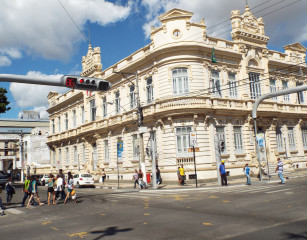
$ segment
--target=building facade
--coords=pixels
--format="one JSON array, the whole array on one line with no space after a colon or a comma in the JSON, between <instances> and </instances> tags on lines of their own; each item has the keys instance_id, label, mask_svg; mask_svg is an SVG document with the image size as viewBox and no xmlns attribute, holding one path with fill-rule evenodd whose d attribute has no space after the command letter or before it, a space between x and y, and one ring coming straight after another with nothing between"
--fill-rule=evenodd
<instances>
[{"instance_id":1,"label":"building facade","mask_svg":"<svg viewBox=\"0 0 307 240\"><path fill-rule=\"evenodd\" d=\"M21 174L22 165L23 165L24 173L34 173L37 163L43 169L48 173L50 169L50 158L49 149L46 143L49 132L49 120L43 120L37 119L33 120L25 119L0 119L0 171L13 173L14 177L17 173ZM37 156L31 155L32 151L38 152L43 145L44 148L41 155ZM39 147L33 147L35 141L39 142Z\"/></svg>"},{"instance_id":2,"label":"building facade","mask_svg":"<svg viewBox=\"0 0 307 240\"><path fill-rule=\"evenodd\" d=\"M300 85L306 83L306 48L299 43L290 44L284 47L284 53L267 49L269 38L265 35L263 19L254 17L247 5L243 14L237 10L231 11L232 41L208 36L204 19L200 23L190 22L193 13L179 9L173 9L160 16L161 26L151 30L151 43L103 71L100 56L100 48L89 47L87 55L82 58L83 71L80 76L102 78L112 83L112 88L106 92L91 92L72 90L62 95L53 92L49 94L50 133L48 144L51 150L52 171L62 168L66 171L88 171L98 175L103 167L110 179L131 179L131 173L142 164L140 156L140 149L150 146L150 138L154 139L157 163L165 180L177 180L177 167L183 163L188 175L194 173L193 154L189 151L190 143L190 132L196 132L198 153L196 152L197 175L199 179L217 178L217 142L221 140L225 141L225 147L221 154L221 159L226 161L226 166L232 176L242 174L242 167L247 162L253 167L258 167L251 110L256 99L263 94ZM276 97L265 101L258 107L257 131L264 137L260 149L261 166L265 173L267 165L276 163L276 156L286 159L285 163L289 169L306 167L307 135L307 101L304 91L300 93ZM144 126L149 130L143 134L144 144L140 141L137 121L141 117ZM138 115L137 107L138 91L138 85L142 116ZM151 159L145 155L145 168L151 170ZM122 75L114 73L123 71L133 74Z\"/></svg>"}]
</instances>

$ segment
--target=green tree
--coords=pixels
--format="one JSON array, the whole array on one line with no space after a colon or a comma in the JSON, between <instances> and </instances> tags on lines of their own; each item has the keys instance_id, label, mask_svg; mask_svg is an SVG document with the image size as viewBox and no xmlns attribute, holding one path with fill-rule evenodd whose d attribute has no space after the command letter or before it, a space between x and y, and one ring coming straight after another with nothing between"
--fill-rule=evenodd
<instances>
[{"instance_id":1,"label":"green tree","mask_svg":"<svg viewBox=\"0 0 307 240\"><path fill-rule=\"evenodd\" d=\"M5 88L0 87L0 114L10 110L12 108L8 107L7 106L11 103L8 100L7 95L6 97L7 91Z\"/></svg>"}]
</instances>

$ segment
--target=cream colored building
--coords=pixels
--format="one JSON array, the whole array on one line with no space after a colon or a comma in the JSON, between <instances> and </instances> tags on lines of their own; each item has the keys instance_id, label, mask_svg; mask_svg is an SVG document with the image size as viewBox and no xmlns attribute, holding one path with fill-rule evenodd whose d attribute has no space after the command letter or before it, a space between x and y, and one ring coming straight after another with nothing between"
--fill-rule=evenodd
<instances>
[{"instance_id":1,"label":"cream colored building","mask_svg":"<svg viewBox=\"0 0 307 240\"><path fill-rule=\"evenodd\" d=\"M243 14L237 10L231 11L232 41L208 36L204 19L200 23L190 22L193 13L179 9L173 9L160 16L161 27L151 29L151 43L103 71L100 59L100 48L89 47L87 55L82 58L83 71L80 76L100 77L112 83L112 88L106 92L87 93L86 91L72 90L62 95L53 92L48 95L51 128L48 144L51 149L52 172L62 167L65 171L88 171L98 175L103 167L110 179L117 179L117 166L121 179L130 180L132 171L139 166L140 161L136 107L136 75L123 76L113 72L118 71L137 73L143 117L143 123L149 130L144 136L144 147L149 146L149 135L154 136L156 142L157 161L164 180L177 180L177 167L183 163L188 175L194 173L193 157L189 150L189 134L192 130L197 133L197 146L196 159L198 179L217 178L216 144L215 137L225 140L225 149L221 155L231 176L242 174L242 167L247 162L254 167L258 167L255 155L255 140L251 111L256 98L266 93L306 83L306 48L299 43L290 44L284 47L284 52L269 50L267 44L269 40L264 31L264 23L262 18L254 18L247 5ZM265 145L260 149L261 161L265 171L266 162L276 165L276 156L286 159L287 169L305 168L307 161L305 154L307 150L307 97L304 92L279 97L264 101L258 109L258 131L264 133ZM117 141L123 141L123 150L121 158L117 154ZM151 170L151 159L145 155L146 169ZM217 63L211 61L213 47Z\"/></svg>"}]
</instances>

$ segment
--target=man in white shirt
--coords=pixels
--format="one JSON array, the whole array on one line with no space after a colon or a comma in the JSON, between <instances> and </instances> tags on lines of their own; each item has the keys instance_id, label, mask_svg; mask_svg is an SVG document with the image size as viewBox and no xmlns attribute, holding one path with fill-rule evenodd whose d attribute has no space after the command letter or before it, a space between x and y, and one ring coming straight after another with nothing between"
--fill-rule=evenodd
<instances>
[{"instance_id":1,"label":"man in white shirt","mask_svg":"<svg viewBox=\"0 0 307 240\"><path fill-rule=\"evenodd\" d=\"M278 175L281 181L281 184L285 184L285 182L283 176L283 163L279 157L277 159L278 161L277 166L275 172L278 171Z\"/></svg>"}]
</instances>

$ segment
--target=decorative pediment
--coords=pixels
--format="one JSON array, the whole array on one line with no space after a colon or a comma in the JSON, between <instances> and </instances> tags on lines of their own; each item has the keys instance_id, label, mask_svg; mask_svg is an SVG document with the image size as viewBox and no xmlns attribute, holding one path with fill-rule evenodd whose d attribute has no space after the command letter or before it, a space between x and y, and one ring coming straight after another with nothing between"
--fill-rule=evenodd
<instances>
[{"instance_id":1,"label":"decorative pediment","mask_svg":"<svg viewBox=\"0 0 307 240\"><path fill-rule=\"evenodd\" d=\"M99 71L97 72L101 72L102 68L101 59L101 55L100 48L98 47L93 48L92 49L91 44L89 44L87 55L82 57L82 71L81 75L84 76L95 75L94 72Z\"/></svg>"},{"instance_id":2,"label":"decorative pediment","mask_svg":"<svg viewBox=\"0 0 307 240\"><path fill-rule=\"evenodd\" d=\"M244 13L241 16L239 10L233 10L231 13L232 32L231 33L233 40L237 42L244 42L248 43L253 42L260 45L264 46L268 43L269 37L265 36L264 27L264 23L262 18L258 18L258 19L253 16L248 5L247 6L246 4Z\"/></svg>"},{"instance_id":3,"label":"decorative pediment","mask_svg":"<svg viewBox=\"0 0 307 240\"><path fill-rule=\"evenodd\" d=\"M183 19L190 20L193 15L193 13L191 12L176 8L173 9L163 14L159 17L159 20L162 22L168 21L176 19Z\"/></svg>"},{"instance_id":4,"label":"decorative pediment","mask_svg":"<svg viewBox=\"0 0 307 240\"><path fill-rule=\"evenodd\" d=\"M301 43L295 42L297 43L294 43L287 45L283 47L285 50L296 51L296 52L305 53L307 49L307 48L305 48Z\"/></svg>"}]
</instances>

